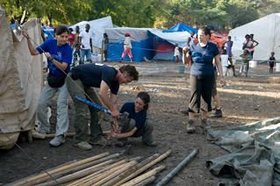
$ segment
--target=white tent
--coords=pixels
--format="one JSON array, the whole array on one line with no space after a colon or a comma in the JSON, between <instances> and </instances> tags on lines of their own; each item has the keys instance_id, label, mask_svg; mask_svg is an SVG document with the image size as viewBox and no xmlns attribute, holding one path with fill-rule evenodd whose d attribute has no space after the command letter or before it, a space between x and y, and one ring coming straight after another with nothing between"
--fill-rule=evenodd
<instances>
[{"instance_id":1,"label":"white tent","mask_svg":"<svg viewBox=\"0 0 280 186\"><path fill-rule=\"evenodd\" d=\"M254 34L254 39L259 42L259 45L255 48L254 59L257 60L268 60L269 57L271 52L274 51L276 59L280 59L280 33L279 35L280 29L280 13L274 13L261 18L231 30L228 34L232 37L232 41L234 42L232 51L234 56L236 59L240 59L240 56L242 52L242 44L245 40L245 35L248 34Z\"/></svg>"},{"instance_id":2,"label":"white tent","mask_svg":"<svg viewBox=\"0 0 280 186\"><path fill-rule=\"evenodd\" d=\"M105 28L113 28L113 24L112 21L111 16L107 16L99 19L88 21L83 21L69 27L73 28L74 31L75 29L75 27L78 26L80 27L80 31L84 30L85 29L85 25L88 24L90 25L90 30L91 30L93 34L92 38L93 46L98 47L96 48L101 48L102 44L103 33L105 32Z\"/></svg>"}]
</instances>

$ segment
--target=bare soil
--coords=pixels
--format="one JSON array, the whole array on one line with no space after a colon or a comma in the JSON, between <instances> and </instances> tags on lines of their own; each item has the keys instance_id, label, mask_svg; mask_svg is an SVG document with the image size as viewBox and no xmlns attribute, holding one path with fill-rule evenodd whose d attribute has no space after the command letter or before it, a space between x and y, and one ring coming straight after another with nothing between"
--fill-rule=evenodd
<instances>
[{"instance_id":1,"label":"bare soil","mask_svg":"<svg viewBox=\"0 0 280 186\"><path fill-rule=\"evenodd\" d=\"M199 153L184 169L171 180L168 185L184 186L187 185L217 185L219 178L213 176L206 167L206 161L227 153L219 147L207 141L205 136L201 134L187 134L185 128L188 117L180 113L180 110L187 108L189 98L190 98L188 78L188 73L182 74L177 72L180 65L172 63L163 62L161 63L137 63L136 65L141 73L140 81L122 86L119 95L120 105L126 101L133 101L136 95L140 91L148 91L152 99L150 106L151 122L154 126L154 137L159 146L154 148L143 146L140 139L131 139L132 148L128 156L135 157L139 155L147 157L155 153L164 153L167 149L172 149L172 154L165 160L161 163L166 165L166 169L157 176L156 182L160 180L187 156L194 149L198 149ZM219 128L240 125L251 122L279 116L279 90L280 74L269 75L267 65L258 65L256 69L251 70L248 78L242 77L227 77L227 86L218 89L222 102L223 118L210 118L211 126ZM50 139L40 140L34 140L33 143L29 143L21 137L16 146L12 149L8 151L0 151L0 184L5 184L30 175L51 168L69 161L83 159L104 152L110 152L112 153L121 151L123 148L113 147L104 147L94 146L93 150L89 151L82 151L72 146L73 142L72 138L68 138L65 144L57 148L53 148L48 145ZM104 124L103 128L108 128L108 124ZM109 63L117 66L121 64L113 63ZM72 125L69 131L73 131Z\"/></svg>"}]
</instances>

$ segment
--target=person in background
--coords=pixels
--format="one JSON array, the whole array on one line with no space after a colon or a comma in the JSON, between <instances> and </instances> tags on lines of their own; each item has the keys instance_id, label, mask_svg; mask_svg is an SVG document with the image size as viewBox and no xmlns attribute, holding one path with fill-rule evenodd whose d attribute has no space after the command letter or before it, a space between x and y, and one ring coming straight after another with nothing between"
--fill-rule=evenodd
<instances>
[{"instance_id":1,"label":"person in background","mask_svg":"<svg viewBox=\"0 0 280 186\"><path fill-rule=\"evenodd\" d=\"M240 74L243 75L241 74L245 73L245 77L248 77L249 66L249 62L251 58L251 56L250 52L246 49L244 49L243 52L244 53L239 56L242 58L242 65L240 69Z\"/></svg>"},{"instance_id":2,"label":"person in background","mask_svg":"<svg viewBox=\"0 0 280 186\"><path fill-rule=\"evenodd\" d=\"M131 63L133 60L133 55L131 49L132 49L131 38L130 34L129 33L125 33L124 45L124 49L122 54L121 57L121 61L123 61L127 54L129 56L130 60Z\"/></svg>"},{"instance_id":3,"label":"person in background","mask_svg":"<svg viewBox=\"0 0 280 186\"><path fill-rule=\"evenodd\" d=\"M253 60L254 53L256 46L260 45L259 44L259 42L254 39L254 34L250 34L250 40L252 41L253 45L253 49L250 54Z\"/></svg>"},{"instance_id":4,"label":"person in background","mask_svg":"<svg viewBox=\"0 0 280 186\"><path fill-rule=\"evenodd\" d=\"M178 65L180 53L178 45L179 44L175 44L174 53L175 61Z\"/></svg>"},{"instance_id":5,"label":"person in background","mask_svg":"<svg viewBox=\"0 0 280 186\"><path fill-rule=\"evenodd\" d=\"M73 60L73 66L75 66L74 64L78 61L79 64L81 64L80 48L81 45L80 42L79 38L80 30L79 26L76 26L75 29L75 33L74 42L73 47L74 45Z\"/></svg>"},{"instance_id":6,"label":"person in background","mask_svg":"<svg viewBox=\"0 0 280 186\"><path fill-rule=\"evenodd\" d=\"M273 74L271 73L273 73L276 60L274 56L276 54L273 52L271 52L271 57L270 55L268 63L269 65L269 73Z\"/></svg>"},{"instance_id":7,"label":"person in background","mask_svg":"<svg viewBox=\"0 0 280 186\"><path fill-rule=\"evenodd\" d=\"M108 47L109 41L107 33L104 33L103 35L102 46L104 57L104 61L106 62L107 61L108 53Z\"/></svg>"},{"instance_id":8,"label":"person in background","mask_svg":"<svg viewBox=\"0 0 280 186\"><path fill-rule=\"evenodd\" d=\"M119 90L120 85L128 83L134 80L138 80L138 72L134 66L129 65L125 65L121 66L118 70L112 67L102 64L83 64L73 68L69 74L66 79L67 88L72 99L74 104L74 110L75 112L74 117L75 137L74 135L75 146L83 150L88 150L92 149L92 145L101 145L105 146L107 144L107 140L103 137L103 133L99 121L98 114L98 110L83 103L76 99L76 96L83 98L100 105L103 104L109 109L114 120L116 122L120 115L117 103L117 94ZM90 138L88 138L88 108L90 112ZM98 96L93 88L99 88ZM115 128L118 129L117 125Z\"/></svg>"},{"instance_id":9,"label":"person in background","mask_svg":"<svg viewBox=\"0 0 280 186\"><path fill-rule=\"evenodd\" d=\"M57 120L55 137L49 142L50 145L55 147L59 146L65 142L65 136L64 136L67 131L69 126L68 113L68 93L65 82L65 79L70 69L70 65L72 61L72 50L70 46L68 41L69 31L66 26L58 26L55 30L55 38L44 41L43 43L35 48L27 32L23 31L23 35L27 40L28 47L31 55L38 55L44 53L48 61L48 65L49 73L47 79L48 83L43 87L39 100L37 111L37 117L39 122L38 131L35 133L38 135L44 135L50 132L50 124L48 120L47 113L48 105L57 92L58 93L57 102Z\"/></svg>"},{"instance_id":10,"label":"person in background","mask_svg":"<svg viewBox=\"0 0 280 186\"><path fill-rule=\"evenodd\" d=\"M188 133L193 133L196 131L195 124L195 114L201 112L201 124L204 129L210 126L207 121L208 116L208 112L212 110L211 103L212 92L214 84L215 79L215 75L213 63L213 59L218 71L219 75L221 84L224 85L225 81L223 75L222 67L220 61L220 57L218 47L213 43L209 42L211 34L210 28L206 27L201 27L198 31L198 44L194 46L191 50L191 54L193 63L190 72L191 98L189 102L189 119L186 128Z\"/></svg>"},{"instance_id":11,"label":"person in background","mask_svg":"<svg viewBox=\"0 0 280 186\"><path fill-rule=\"evenodd\" d=\"M81 57L80 62L81 60L81 64L84 64L85 57L87 59L85 60L91 63L92 61L91 56L92 50L93 52L92 45L92 32L90 30L90 25L86 23L85 30L80 33L79 36L79 41L81 45L80 53Z\"/></svg>"},{"instance_id":12,"label":"person in background","mask_svg":"<svg viewBox=\"0 0 280 186\"><path fill-rule=\"evenodd\" d=\"M73 29L71 28L69 28L69 33L70 31L69 38L68 36L69 43L72 49L74 48L75 34L73 33Z\"/></svg>"},{"instance_id":13,"label":"person in background","mask_svg":"<svg viewBox=\"0 0 280 186\"><path fill-rule=\"evenodd\" d=\"M228 56L228 60L230 63L230 68L232 69L233 75L235 78L236 76L235 71L235 67L232 60L233 55L232 54L233 41L231 40L231 36L228 36L228 39L225 43L224 47L226 51L226 53Z\"/></svg>"},{"instance_id":14,"label":"person in background","mask_svg":"<svg viewBox=\"0 0 280 186\"><path fill-rule=\"evenodd\" d=\"M142 141L144 145L148 146L155 147L156 145L153 140L152 131L153 133L153 126L148 121L148 110L150 101L150 97L148 93L146 92L139 92L136 97L135 101L133 102L126 102L122 107L120 111L123 115L124 119L120 119L120 124L121 132L119 133L113 131L111 134L111 137L119 139L117 144L116 145L120 147L121 147L127 144L128 138L129 137L142 137Z\"/></svg>"}]
</instances>

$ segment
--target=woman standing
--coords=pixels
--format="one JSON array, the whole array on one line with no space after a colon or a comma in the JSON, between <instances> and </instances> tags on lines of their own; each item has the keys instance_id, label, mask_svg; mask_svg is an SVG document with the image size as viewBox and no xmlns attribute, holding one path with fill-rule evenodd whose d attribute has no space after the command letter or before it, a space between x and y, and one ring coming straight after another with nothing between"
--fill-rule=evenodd
<instances>
[{"instance_id":1,"label":"woman standing","mask_svg":"<svg viewBox=\"0 0 280 186\"><path fill-rule=\"evenodd\" d=\"M208 112L212 110L211 105L212 90L214 85L215 77L213 62L214 61L219 73L221 83L223 86L225 82L223 76L222 67L220 61L219 51L216 44L209 42L210 37L211 33L210 29L206 27L203 27L198 30L198 44L191 47L191 55L193 63L191 67L190 75L191 93L191 97L188 110L189 112L189 120L187 126L187 133L195 133L195 113L201 113L201 124L203 128L208 126L207 122Z\"/></svg>"},{"instance_id":2,"label":"woman standing","mask_svg":"<svg viewBox=\"0 0 280 186\"><path fill-rule=\"evenodd\" d=\"M65 142L65 136L64 136L67 131L69 126L68 113L68 104L67 100L68 96L68 93L65 82L65 79L69 71L72 60L72 49L68 43L69 29L65 26L58 26L55 30L55 38L44 41L41 45L35 47L34 43L26 31L23 31L23 35L27 40L28 47L31 55L35 56L43 53L46 57L48 61L48 67L49 71L47 79L48 83L43 87L39 100L37 111L37 116L39 123L38 134L45 134L50 132L50 124L47 115L47 111L48 105L57 92L58 93L57 102L57 121L55 137L49 142L50 145L55 147L59 146Z\"/></svg>"}]
</instances>

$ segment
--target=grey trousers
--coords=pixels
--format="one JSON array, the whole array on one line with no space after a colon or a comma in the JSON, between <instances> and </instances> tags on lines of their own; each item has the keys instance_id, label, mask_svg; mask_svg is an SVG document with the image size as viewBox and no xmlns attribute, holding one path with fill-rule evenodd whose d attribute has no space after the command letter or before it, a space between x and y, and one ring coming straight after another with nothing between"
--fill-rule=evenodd
<instances>
[{"instance_id":1,"label":"grey trousers","mask_svg":"<svg viewBox=\"0 0 280 186\"><path fill-rule=\"evenodd\" d=\"M151 144L153 141L153 137L152 133L153 131L153 126L146 121L145 125L144 126L142 131L139 131L137 130L132 137L138 137L142 136L142 142L147 144ZM122 133L128 132L134 128L135 128L135 121L132 119L128 119L131 121L125 122L120 122L121 132ZM119 140L122 141L127 141L127 138L123 138Z\"/></svg>"},{"instance_id":2,"label":"grey trousers","mask_svg":"<svg viewBox=\"0 0 280 186\"><path fill-rule=\"evenodd\" d=\"M89 99L89 100L95 102L93 103L101 104L101 103L94 89L90 87L86 88L79 79L75 80L74 81L71 77L70 78L71 74L70 72L66 78L66 83L68 91L70 95L73 100L74 106L74 122L75 134L74 139L75 143L78 143L82 141L96 141L100 139L102 135L103 134L102 129L98 122L99 121L98 116L98 112L95 108L91 107L84 103L76 99L75 96L79 96L80 97ZM89 140L88 131L88 125L90 119L90 138ZM89 116L88 112L90 112L90 118L87 116Z\"/></svg>"}]
</instances>

